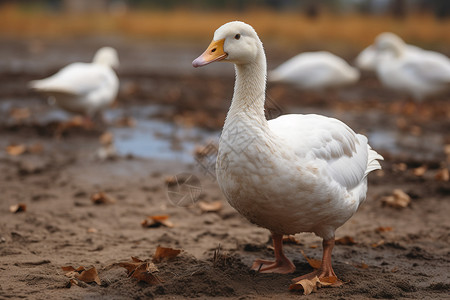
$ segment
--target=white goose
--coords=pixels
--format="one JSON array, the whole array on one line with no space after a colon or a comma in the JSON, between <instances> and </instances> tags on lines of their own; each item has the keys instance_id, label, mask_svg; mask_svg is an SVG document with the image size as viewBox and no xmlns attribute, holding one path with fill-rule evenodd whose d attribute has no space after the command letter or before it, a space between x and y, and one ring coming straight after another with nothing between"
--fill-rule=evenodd
<instances>
[{"instance_id":1,"label":"white goose","mask_svg":"<svg viewBox=\"0 0 450 300\"><path fill-rule=\"evenodd\" d=\"M288 60L269 73L268 80L272 82L284 82L292 84L301 89L308 90L321 90L353 84L359 80L360 74L358 70L352 67L343 59L329 52L323 51L311 52L302 53Z\"/></svg>"},{"instance_id":2,"label":"white goose","mask_svg":"<svg viewBox=\"0 0 450 300\"><path fill-rule=\"evenodd\" d=\"M433 57L437 60L444 60L449 59L444 55L434 51L425 50L419 47L413 45L407 44L399 37L393 33L386 32L379 35L379 37L384 36L388 39L394 39L403 44L403 55L408 56L420 56L424 55L429 57ZM355 62L356 65L359 69L367 71L376 71L377 55L378 51L375 45L369 45L356 57Z\"/></svg>"},{"instance_id":3,"label":"white goose","mask_svg":"<svg viewBox=\"0 0 450 300\"><path fill-rule=\"evenodd\" d=\"M376 38L374 46L376 50L376 72L379 79L383 85L391 89L410 95L416 100L422 100L429 96L441 93L450 89L450 59L439 53L418 49L411 51L409 47L396 35L389 33L383 33Z\"/></svg>"},{"instance_id":4,"label":"white goose","mask_svg":"<svg viewBox=\"0 0 450 300\"><path fill-rule=\"evenodd\" d=\"M112 68L118 66L119 62L116 50L110 47L103 47L96 52L92 63L73 63L65 67L55 74L47 78L40 80L31 81L29 85L32 89L49 96L55 101L58 106L70 112L82 114L91 117L98 112L110 105L115 99L118 93L119 83L117 76Z\"/></svg>"},{"instance_id":5,"label":"white goose","mask_svg":"<svg viewBox=\"0 0 450 300\"><path fill-rule=\"evenodd\" d=\"M303 232L313 232L324 239L322 267L314 272L295 279L332 277L336 279L331 263L331 252L334 245L334 232L352 216L366 197L368 172L381 168L377 160L383 158L369 147L366 136L357 134L339 120L318 115L303 115L297 114L285 115L267 122L264 113L266 74L266 60L263 46L254 29L250 25L236 21L225 24L216 30L213 41L202 55L193 61L193 67L199 67L217 61L227 61L235 64L236 78L233 98L225 123L219 145L219 151L216 165L218 182L230 205L250 221L271 231L275 250L275 261L256 260L252 268L261 272L291 273L296 269L293 263L282 253L282 234L293 234Z\"/></svg>"}]
</instances>

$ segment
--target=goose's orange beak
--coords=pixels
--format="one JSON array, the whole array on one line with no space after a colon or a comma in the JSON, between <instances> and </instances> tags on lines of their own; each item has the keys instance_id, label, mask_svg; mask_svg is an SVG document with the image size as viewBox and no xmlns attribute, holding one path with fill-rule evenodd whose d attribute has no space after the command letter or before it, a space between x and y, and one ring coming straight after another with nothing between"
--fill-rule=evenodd
<instances>
[{"instance_id":1,"label":"goose's orange beak","mask_svg":"<svg viewBox=\"0 0 450 300\"><path fill-rule=\"evenodd\" d=\"M197 58L191 63L195 67L200 67L216 61L219 61L225 59L228 55L229 54L225 53L223 48L224 46L225 39L220 39L222 40L212 41L204 53Z\"/></svg>"}]
</instances>

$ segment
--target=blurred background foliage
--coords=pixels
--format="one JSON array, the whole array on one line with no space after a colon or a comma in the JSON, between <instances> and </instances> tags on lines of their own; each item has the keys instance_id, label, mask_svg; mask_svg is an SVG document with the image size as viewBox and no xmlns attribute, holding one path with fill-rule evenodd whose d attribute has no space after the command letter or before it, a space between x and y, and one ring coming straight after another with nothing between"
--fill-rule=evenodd
<instances>
[{"instance_id":1,"label":"blurred background foliage","mask_svg":"<svg viewBox=\"0 0 450 300\"><path fill-rule=\"evenodd\" d=\"M286 44L296 44L299 40L307 42L334 41L349 43L358 46L370 44L378 33L385 31L391 31L398 34L408 42L426 47L439 47L445 52L450 46L450 1L446 0L285 0L195 0L191 1L175 0L41 0L33 1L0 0L0 35L10 37L66 37L106 35L126 35L132 37L151 37L157 39L202 40L211 38L211 31L225 22L238 19L252 24L265 39Z\"/></svg>"}]
</instances>

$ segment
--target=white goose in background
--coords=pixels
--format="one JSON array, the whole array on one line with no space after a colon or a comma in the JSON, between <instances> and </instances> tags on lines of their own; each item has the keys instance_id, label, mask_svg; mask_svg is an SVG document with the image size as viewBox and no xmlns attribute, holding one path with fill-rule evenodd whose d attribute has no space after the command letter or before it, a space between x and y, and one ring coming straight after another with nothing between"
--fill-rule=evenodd
<instances>
[{"instance_id":1,"label":"white goose in background","mask_svg":"<svg viewBox=\"0 0 450 300\"><path fill-rule=\"evenodd\" d=\"M113 69L119 65L118 55L115 49L108 47L103 47L96 52L92 63L73 63L63 68L55 74L47 78L40 80L31 81L29 85L32 89L49 96L59 106L65 110L70 112L82 114L88 117L91 117L113 103L117 95L119 87L119 81L117 76Z\"/></svg>"},{"instance_id":2,"label":"white goose in background","mask_svg":"<svg viewBox=\"0 0 450 300\"><path fill-rule=\"evenodd\" d=\"M294 234L302 232L313 232L323 238L323 257L320 269L293 280L331 277L337 279L331 266L331 254L334 243L334 231L346 222L357 210L366 197L367 187L367 176L371 171L382 168L378 161L383 158L369 147L366 137L355 132L339 120L318 115L289 114L267 121L264 114L266 79L266 59L262 43L254 29L250 25L236 21L225 24L215 31L213 40L205 52L193 61L193 67L199 67L217 61L224 61L235 63L236 77L234 94L221 136L216 167L217 179L221 189L231 206L250 221L271 231L275 252L275 261L256 260L251 268L263 272L291 273L296 269L293 263L282 253L282 234Z\"/></svg>"},{"instance_id":3,"label":"white goose in background","mask_svg":"<svg viewBox=\"0 0 450 300\"><path fill-rule=\"evenodd\" d=\"M418 56L425 55L431 57L433 57L437 60L442 60L449 59L444 55L437 52L426 50L416 46L404 43L404 41L399 37L393 33L386 32L379 35L380 37L383 35L387 38L395 39L403 44L403 50L405 56ZM378 52L375 45L369 45L359 54L355 60L355 65L360 69L366 71L376 71L377 54Z\"/></svg>"},{"instance_id":4,"label":"white goose in background","mask_svg":"<svg viewBox=\"0 0 450 300\"><path fill-rule=\"evenodd\" d=\"M359 71L351 66L343 59L329 52L323 51L311 52L302 53L288 60L269 73L268 80L272 82L284 82L292 84L301 89L308 90L323 90L352 84L358 81L360 76Z\"/></svg>"},{"instance_id":5,"label":"white goose in background","mask_svg":"<svg viewBox=\"0 0 450 300\"><path fill-rule=\"evenodd\" d=\"M375 47L377 52L376 61L376 72L379 79L383 85L391 89L407 94L415 99L420 101L430 96L444 92L450 88L450 59L441 54L428 51L415 52L411 53L401 39L390 33L383 33L376 38L375 43Z\"/></svg>"}]
</instances>

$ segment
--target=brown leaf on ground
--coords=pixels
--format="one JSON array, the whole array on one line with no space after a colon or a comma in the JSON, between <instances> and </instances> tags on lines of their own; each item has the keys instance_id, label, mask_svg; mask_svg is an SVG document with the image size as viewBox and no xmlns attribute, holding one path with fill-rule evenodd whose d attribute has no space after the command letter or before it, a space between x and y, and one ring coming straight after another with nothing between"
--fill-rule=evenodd
<instances>
[{"instance_id":1,"label":"brown leaf on ground","mask_svg":"<svg viewBox=\"0 0 450 300\"><path fill-rule=\"evenodd\" d=\"M356 243L352 237L348 236L345 236L335 240L335 244L338 245L355 245Z\"/></svg>"},{"instance_id":2,"label":"brown leaf on ground","mask_svg":"<svg viewBox=\"0 0 450 300\"><path fill-rule=\"evenodd\" d=\"M90 269L82 271L76 278L84 282L89 283L94 282L98 284L99 285L101 285L101 281L98 275L98 273L95 267L90 268Z\"/></svg>"},{"instance_id":3,"label":"brown leaf on ground","mask_svg":"<svg viewBox=\"0 0 450 300\"><path fill-rule=\"evenodd\" d=\"M428 168L426 168L428 167L424 165L422 166L421 166L417 168L413 169L413 173L415 176L422 177L426 172Z\"/></svg>"},{"instance_id":4,"label":"brown leaf on ground","mask_svg":"<svg viewBox=\"0 0 450 300\"><path fill-rule=\"evenodd\" d=\"M407 170L407 165L404 163L397 163L399 164L394 164L393 167L393 171L396 172L403 172Z\"/></svg>"},{"instance_id":5,"label":"brown leaf on ground","mask_svg":"<svg viewBox=\"0 0 450 300\"><path fill-rule=\"evenodd\" d=\"M151 262L147 262L143 261L136 257L132 257L132 262L123 262L119 263L119 266L124 267L127 271L128 276L136 279L139 281L143 281L147 283L152 285L161 283L161 281L154 273L158 272L157 267Z\"/></svg>"},{"instance_id":6,"label":"brown leaf on ground","mask_svg":"<svg viewBox=\"0 0 450 300\"><path fill-rule=\"evenodd\" d=\"M300 250L301 253L307 261L311 267L315 269L319 269L321 265L321 261L316 259L308 258L304 252L303 250Z\"/></svg>"},{"instance_id":7,"label":"brown leaf on ground","mask_svg":"<svg viewBox=\"0 0 450 300\"><path fill-rule=\"evenodd\" d=\"M393 194L389 196L385 196L380 199L383 205L389 206L395 208L405 208L410 204L411 200L410 196L401 190L399 189L394 189Z\"/></svg>"},{"instance_id":8,"label":"brown leaf on ground","mask_svg":"<svg viewBox=\"0 0 450 300\"><path fill-rule=\"evenodd\" d=\"M114 141L114 137L112 133L110 132L104 132L99 138L100 143L103 145L111 145Z\"/></svg>"},{"instance_id":9,"label":"brown leaf on ground","mask_svg":"<svg viewBox=\"0 0 450 300\"><path fill-rule=\"evenodd\" d=\"M384 232L386 232L393 231L393 227L381 227L381 226L375 229L375 231L379 233Z\"/></svg>"},{"instance_id":10,"label":"brown leaf on ground","mask_svg":"<svg viewBox=\"0 0 450 300\"><path fill-rule=\"evenodd\" d=\"M76 269L74 267L70 266L65 266L61 267L63 271L67 272L64 276L71 278L71 283L74 278L84 282L86 283L90 283L94 282L98 284L99 285L101 285L101 281L98 275L98 273L95 267L88 269L82 266ZM74 284L78 285L76 282ZM70 288L70 283L69 286Z\"/></svg>"},{"instance_id":11,"label":"brown leaf on ground","mask_svg":"<svg viewBox=\"0 0 450 300\"><path fill-rule=\"evenodd\" d=\"M154 216L149 216L141 222L141 225L144 227L149 228L153 228L163 226L171 228L175 227L174 226L174 224L172 222L168 220L169 216L170 215L158 215Z\"/></svg>"},{"instance_id":12,"label":"brown leaf on ground","mask_svg":"<svg viewBox=\"0 0 450 300\"><path fill-rule=\"evenodd\" d=\"M27 149L29 153L33 153L35 154L42 153L43 151L43 145L40 143L35 143L33 144L28 146Z\"/></svg>"},{"instance_id":13,"label":"brown leaf on ground","mask_svg":"<svg viewBox=\"0 0 450 300\"><path fill-rule=\"evenodd\" d=\"M369 267L366 263L362 262L360 263L362 264L355 264L354 266L358 268L364 269L368 269Z\"/></svg>"},{"instance_id":14,"label":"brown leaf on ground","mask_svg":"<svg viewBox=\"0 0 450 300\"><path fill-rule=\"evenodd\" d=\"M450 179L449 169L447 168L445 168L440 170L435 174L435 178L437 181L441 181L448 182Z\"/></svg>"},{"instance_id":15,"label":"brown leaf on ground","mask_svg":"<svg viewBox=\"0 0 450 300\"><path fill-rule=\"evenodd\" d=\"M6 147L6 149L7 153L12 156L18 156L26 152L27 148L24 144L12 144Z\"/></svg>"},{"instance_id":16,"label":"brown leaf on ground","mask_svg":"<svg viewBox=\"0 0 450 300\"><path fill-rule=\"evenodd\" d=\"M115 121L115 125L117 126L124 127L135 127L136 125L136 120L130 117L125 116Z\"/></svg>"},{"instance_id":17,"label":"brown leaf on ground","mask_svg":"<svg viewBox=\"0 0 450 300\"><path fill-rule=\"evenodd\" d=\"M17 121L19 121L27 119L31 116L31 112L30 112L29 108L25 107L23 108L15 108L11 109L9 113L10 117L16 120Z\"/></svg>"},{"instance_id":18,"label":"brown leaf on ground","mask_svg":"<svg viewBox=\"0 0 450 300\"><path fill-rule=\"evenodd\" d=\"M419 136L422 135L423 131L421 127L414 125L415 126L411 126L410 131L411 134L415 136Z\"/></svg>"},{"instance_id":19,"label":"brown leaf on ground","mask_svg":"<svg viewBox=\"0 0 450 300\"><path fill-rule=\"evenodd\" d=\"M325 287L338 287L344 284L344 283L335 276L327 277L323 277L319 279L317 276L310 280L308 279L304 279L290 285L289 289L292 291L299 290L303 290L304 295L308 295L312 293L312 292L316 292L318 288Z\"/></svg>"},{"instance_id":20,"label":"brown leaf on ground","mask_svg":"<svg viewBox=\"0 0 450 300\"><path fill-rule=\"evenodd\" d=\"M221 210L223 206L223 205L222 201L218 200L220 201L209 202L201 201L198 202L198 205L202 211L203 212L217 212Z\"/></svg>"},{"instance_id":21,"label":"brown leaf on ground","mask_svg":"<svg viewBox=\"0 0 450 300\"><path fill-rule=\"evenodd\" d=\"M301 242L300 241L296 239L294 235L284 235L282 241L287 244L301 244Z\"/></svg>"},{"instance_id":22,"label":"brown leaf on ground","mask_svg":"<svg viewBox=\"0 0 450 300\"><path fill-rule=\"evenodd\" d=\"M96 192L98 193L94 193L91 197L91 200L93 203L98 205L103 204L112 204L116 203L116 200L110 196L107 195L103 192Z\"/></svg>"},{"instance_id":23,"label":"brown leaf on ground","mask_svg":"<svg viewBox=\"0 0 450 300\"><path fill-rule=\"evenodd\" d=\"M381 240L376 243L371 244L372 247L374 248L384 245L385 241L383 240Z\"/></svg>"},{"instance_id":24,"label":"brown leaf on ground","mask_svg":"<svg viewBox=\"0 0 450 300\"><path fill-rule=\"evenodd\" d=\"M156 263L160 262L163 260L169 260L174 258L180 254L182 250L180 249L167 248L158 246L153 256L152 261Z\"/></svg>"},{"instance_id":25,"label":"brown leaf on ground","mask_svg":"<svg viewBox=\"0 0 450 300\"><path fill-rule=\"evenodd\" d=\"M27 208L26 204L21 203L17 203L19 204L11 205L9 209L10 209L10 212L15 213L21 212L25 212Z\"/></svg>"}]
</instances>

